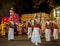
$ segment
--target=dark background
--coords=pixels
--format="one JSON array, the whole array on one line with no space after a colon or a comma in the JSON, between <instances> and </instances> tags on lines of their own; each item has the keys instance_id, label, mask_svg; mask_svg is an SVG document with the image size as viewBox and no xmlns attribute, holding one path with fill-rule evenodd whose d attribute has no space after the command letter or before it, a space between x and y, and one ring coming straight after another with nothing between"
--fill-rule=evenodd
<instances>
[{"instance_id":1,"label":"dark background","mask_svg":"<svg viewBox=\"0 0 60 46\"><path fill-rule=\"evenodd\" d=\"M60 0L1 0L0 3L0 21L2 17L10 15L8 14L9 12L8 11L12 6L14 8L16 13L18 13L21 18L21 14L31 13L44 12L50 14L50 11L55 7L59 6L60 4ZM50 3L51 3L51 4L50 5Z\"/></svg>"}]
</instances>

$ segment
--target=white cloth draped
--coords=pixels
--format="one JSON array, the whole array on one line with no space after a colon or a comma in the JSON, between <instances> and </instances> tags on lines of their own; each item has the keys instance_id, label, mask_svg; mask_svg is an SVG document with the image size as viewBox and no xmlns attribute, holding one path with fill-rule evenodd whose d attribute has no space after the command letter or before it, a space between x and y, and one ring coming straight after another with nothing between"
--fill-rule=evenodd
<instances>
[{"instance_id":1,"label":"white cloth draped","mask_svg":"<svg viewBox=\"0 0 60 46\"><path fill-rule=\"evenodd\" d=\"M51 31L50 29L46 29L45 31L45 35L46 41L50 41Z\"/></svg>"},{"instance_id":2,"label":"white cloth draped","mask_svg":"<svg viewBox=\"0 0 60 46\"><path fill-rule=\"evenodd\" d=\"M54 29L53 34L54 39L58 39L58 29Z\"/></svg>"},{"instance_id":3,"label":"white cloth draped","mask_svg":"<svg viewBox=\"0 0 60 46\"><path fill-rule=\"evenodd\" d=\"M39 31L41 30L38 28L34 28L33 31L32 35L31 40L33 43L41 43L41 39Z\"/></svg>"},{"instance_id":4,"label":"white cloth draped","mask_svg":"<svg viewBox=\"0 0 60 46\"><path fill-rule=\"evenodd\" d=\"M10 28L9 26L8 36L8 40L11 40L12 39L13 41L14 37L14 28ZM11 21L9 22L13 25L15 24Z\"/></svg>"},{"instance_id":5,"label":"white cloth draped","mask_svg":"<svg viewBox=\"0 0 60 46\"><path fill-rule=\"evenodd\" d=\"M32 27L28 27L28 31L27 35L28 33L28 38L31 38L32 34Z\"/></svg>"}]
</instances>

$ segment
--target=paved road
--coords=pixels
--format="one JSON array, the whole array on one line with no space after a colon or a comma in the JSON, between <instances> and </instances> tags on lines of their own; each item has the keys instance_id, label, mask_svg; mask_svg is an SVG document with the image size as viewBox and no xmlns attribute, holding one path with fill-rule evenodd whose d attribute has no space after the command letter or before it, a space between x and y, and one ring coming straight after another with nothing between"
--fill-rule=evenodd
<instances>
[{"instance_id":1,"label":"paved road","mask_svg":"<svg viewBox=\"0 0 60 46\"><path fill-rule=\"evenodd\" d=\"M8 41L6 36L2 37L0 35L0 46L35 46L28 38L27 40L27 36L22 36L18 35L20 36L15 36L15 39L12 41ZM43 36L42 39L42 43L37 46L60 46L60 34L59 36L59 40L56 42L55 42L52 40L51 42L47 43L44 38Z\"/></svg>"}]
</instances>

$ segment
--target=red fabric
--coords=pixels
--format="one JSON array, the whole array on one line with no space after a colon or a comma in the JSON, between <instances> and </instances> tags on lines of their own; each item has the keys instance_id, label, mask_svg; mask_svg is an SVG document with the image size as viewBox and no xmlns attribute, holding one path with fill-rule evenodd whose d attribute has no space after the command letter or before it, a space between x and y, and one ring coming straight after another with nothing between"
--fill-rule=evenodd
<instances>
[{"instance_id":1,"label":"red fabric","mask_svg":"<svg viewBox=\"0 0 60 46\"><path fill-rule=\"evenodd\" d=\"M51 29L50 24L48 25L46 22L46 27L47 29Z\"/></svg>"},{"instance_id":2,"label":"red fabric","mask_svg":"<svg viewBox=\"0 0 60 46\"><path fill-rule=\"evenodd\" d=\"M58 29L58 26L56 25L55 24L54 29Z\"/></svg>"},{"instance_id":3,"label":"red fabric","mask_svg":"<svg viewBox=\"0 0 60 46\"><path fill-rule=\"evenodd\" d=\"M34 28L39 28L39 26L34 26Z\"/></svg>"},{"instance_id":4,"label":"red fabric","mask_svg":"<svg viewBox=\"0 0 60 46\"><path fill-rule=\"evenodd\" d=\"M41 30L41 28L40 24L38 24L34 26L36 28L40 28Z\"/></svg>"},{"instance_id":5,"label":"red fabric","mask_svg":"<svg viewBox=\"0 0 60 46\"><path fill-rule=\"evenodd\" d=\"M53 34L52 30L51 29L51 34Z\"/></svg>"},{"instance_id":6,"label":"red fabric","mask_svg":"<svg viewBox=\"0 0 60 46\"><path fill-rule=\"evenodd\" d=\"M12 18L13 22L18 23L19 23L19 15L17 14L12 14L10 17Z\"/></svg>"},{"instance_id":7,"label":"red fabric","mask_svg":"<svg viewBox=\"0 0 60 46\"><path fill-rule=\"evenodd\" d=\"M9 22L9 18L7 17L3 17L2 20L2 22Z\"/></svg>"}]
</instances>

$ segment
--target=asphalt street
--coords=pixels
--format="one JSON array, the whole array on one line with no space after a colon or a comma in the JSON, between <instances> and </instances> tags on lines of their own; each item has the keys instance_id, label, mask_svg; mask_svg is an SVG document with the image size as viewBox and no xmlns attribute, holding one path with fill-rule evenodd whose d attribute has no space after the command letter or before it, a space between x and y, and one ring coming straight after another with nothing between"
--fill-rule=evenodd
<instances>
[{"instance_id":1,"label":"asphalt street","mask_svg":"<svg viewBox=\"0 0 60 46\"><path fill-rule=\"evenodd\" d=\"M8 41L8 40L7 36L0 36L0 46L34 46L36 45L32 43L30 39L28 39L26 35L21 36L23 35L18 35L20 36L15 36L15 39L11 41ZM46 42L44 36L40 39L42 39L42 43L41 43L37 46L60 46L60 36L59 34L59 39L56 41L53 40L53 37L51 37L51 42Z\"/></svg>"}]
</instances>

